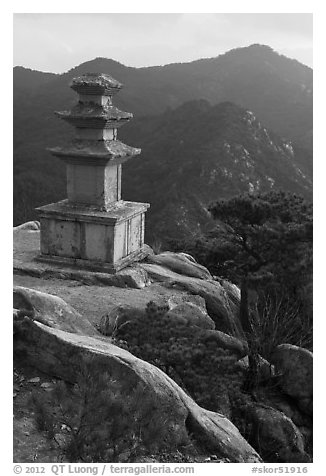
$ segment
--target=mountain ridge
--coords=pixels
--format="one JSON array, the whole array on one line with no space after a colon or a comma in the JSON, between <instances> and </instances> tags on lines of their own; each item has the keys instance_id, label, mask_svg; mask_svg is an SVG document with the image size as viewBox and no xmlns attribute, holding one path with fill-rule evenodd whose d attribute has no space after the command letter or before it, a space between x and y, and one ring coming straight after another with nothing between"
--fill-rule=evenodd
<instances>
[{"instance_id":1,"label":"mountain ridge","mask_svg":"<svg viewBox=\"0 0 326 476\"><path fill-rule=\"evenodd\" d=\"M219 123L225 135L233 132L233 139L227 140L231 147L229 155L239 153L232 148L232 141L239 145L241 141L237 134L246 134L237 121L240 108L251 111L261 121L270 136L274 134L269 124L276 119L282 131L275 140L277 144L286 143L294 148L292 161L305 177L298 178L292 167L287 164L283 172L280 167L279 159L274 159L278 164L277 169L283 185L295 191L310 194L312 173L312 150L299 145L286 135L286 130L300 130L300 136L312 136L312 92L310 88L312 77L307 66L302 68L303 77L308 74L303 90L296 69L301 69L300 63L282 57L281 61L285 66L281 67L279 55L268 47L250 47L242 49L236 49L223 55L229 66L221 66L221 57L210 60L203 59L190 63L173 64L168 67L147 67L140 70L101 58L98 67L107 64L111 65L106 72L126 85L114 101L117 106L134 113L134 120L119 131L119 138L128 144L144 149L140 161L132 161L124 166L123 185L123 196L127 199L151 201L152 205L149 217L160 211L156 204L162 200L159 195L149 200L147 188L150 184L155 162L159 178L168 174L169 196L173 196L180 207L179 213L189 217L189 207L197 218L201 212L205 218L201 221L207 222L205 208L211 199L206 193L198 194L194 205L189 191L178 185L188 179L194 189L199 187L195 163L202 160L202 149L209 169L209 154L219 154L225 161L227 155L221 141L215 141ZM36 94L14 90L14 170L15 224L35 218L33 207L63 198L66 194L64 165L44 150L48 147L60 145L72 137L72 130L54 116L54 110L68 109L75 105L77 96L69 87L69 79L90 70L90 61L63 75L56 75L39 87ZM226 122L222 124L220 115L214 127L214 107L224 104ZM248 190L249 183L229 186L226 176L222 179L234 193ZM268 84L270 65L266 71L266 63L278 65ZM256 113L257 97L266 113L262 116ZM252 103L250 107L244 107L241 103L245 97ZM297 79L293 89L288 79L293 76ZM253 65L258 63L263 75L259 75ZM171 205L171 213L163 213L169 217L175 213L175 206ZM264 153L271 157L271 152L264 144ZM224 89L230 91L227 98L220 92ZM199 185L205 190L208 184L202 180ZM298 101L288 108L290 102L297 96ZM267 174L268 161L262 160ZM291 178L283 179L286 170ZM283 146L279 145L283 151L281 155L287 155ZM173 165L177 158L178 172ZM187 160L197 154L197 160ZM182 148L177 142L186 141ZM134 182L127 176L134 174ZM199 115L206 127L201 126ZM180 187L185 195L180 197ZM297 183L293 182L292 177L297 177ZM214 94L217 102L211 100ZM203 63L210 68L202 68ZM187 127L192 133L187 135ZM253 64L248 58L254 58ZM240 70L246 74L239 75Z\"/></svg>"},{"instance_id":2,"label":"mountain ridge","mask_svg":"<svg viewBox=\"0 0 326 476\"><path fill-rule=\"evenodd\" d=\"M25 66L21 65L17 65L12 69L20 68L35 72L46 74L59 75L66 74L72 72L76 69L85 64L90 63L94 61L110 61L126 68L138 69L163 68L175 65L184 64L191 64L199 62L204 62L208 60L212 60L223 57L227 55L229 56L234 53L240 50L258 50L271 53L276 53L279 57L284 58L300 65L310 70L314 69L294 58L290 58L278 52L268 45L255 43L247 46L233 48L227 51L216 56L206 57L196 59L188 61L181 62L173 62L160 65L138 66L131 66L125 65L121 62L112 58L101 56L96 57L91 60L88 60L61 73L56 73L48 71L43 71Z\"/></svg>"},{"instance_id":3,"label":"mountain ridge","mask_svg":"<svg viewBox=\"0 0 326 476\"><path fill-rule=\"evenodd\" d=\"M167 65L136 68L130 67L111 59L99 58L85 62L52 79L50 84L41 85L28 103L27 107L32 107L33 100L39 104L43 97L44 107L49 114L55 107L65 107L74 100L74 93L67 87L73 76L92 71L107 73L117 77L125 86L117 98L117 105L131 110L135 115L142 116L162 113L168 107L174 108L187 101L199 98L207 99L211 104L229 100L250 109L261 117L267 125L281 135L293 140L301 138L303 134L312 129L312 70L308 67L277 53L267 46L254 45L247 47L234 49L216 57L196 60L188 63L172 63ZM299 125L289 127L289 123Z\"/></svg>"},{"instance_id":4,"label":"mountain ridge","mask_svg":"<svg viewBox=\"0 0 326 476\"><path fill-rule=\"evenodd\" d=\"M268 130L253 113L230 102L226 102L211 106L206 100L187 102L176 109L155 117L138 119L127 125L120 135L136 146L143 147L141 156L125 164L123 175L123 194L132 200L138 199L153 204L148 214L150 223L149 237L155 229L157 236L169 233L181 236L190 232L199 232L212 223L207 210L210 203L220 198L228 198L239 193L283 189L301 194L310 200L312 188L312 178L310 174L309 163L300 156L301 152L289 141L283 140L274 133Z\"/></svg>"}]
</instances>

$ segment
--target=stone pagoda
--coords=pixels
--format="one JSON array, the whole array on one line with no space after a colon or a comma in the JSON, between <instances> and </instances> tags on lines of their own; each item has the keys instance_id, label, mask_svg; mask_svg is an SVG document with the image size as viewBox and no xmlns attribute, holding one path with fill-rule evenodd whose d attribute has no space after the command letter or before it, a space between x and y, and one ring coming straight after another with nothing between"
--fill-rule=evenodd
<instances>
[{"instance_id":1,"label":"stone pagoda","mask_svg":"<svg viewBox=\"0 0 326 476\"><path fill-rule=\"evenodd\" d=\"M66 146L49 149L52 154L66 162L67 178L67 199L38 208L41 226L41 254L37 260L48 261L62 265L77 266L93 270L113 273L146 255L144 244L144 221L149 204L125 201L121 199L121 164L139 154L141 150L124 144L117 139L117 130L134 116L130 113L121 111L112 104L112 97L122 89L122 84L107 74L97 74L89 73L72 80L71 88L79 94L79 102L69 111L55 113L76 128L75 138Z\"/></svg>"}]
</instances>

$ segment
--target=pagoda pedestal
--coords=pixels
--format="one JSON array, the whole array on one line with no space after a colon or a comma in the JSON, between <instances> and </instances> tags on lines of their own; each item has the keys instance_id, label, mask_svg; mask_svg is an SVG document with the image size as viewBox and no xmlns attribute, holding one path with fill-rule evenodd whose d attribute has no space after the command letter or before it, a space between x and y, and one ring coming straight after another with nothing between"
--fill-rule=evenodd
<instances>
[{"instance_id":1,"label":"pagoda pedestal","mask_svg":"<svg viewBox=\"0 0 326 476\"><path fill-rule=\"evenodd\" d=\"M113 273L148 254L144 245L145 213L150 204L124 201L121 197L121 164L132 157L139 154L140 150L126 145L117 140L117 129L131 118L132 114L120 111L112 105L112 97L123 86L108 75L88 74L73 80L71 87L79 93L79 102L72 110L56 113L62 118L76 127L76 138L65 147L49 149L52 153L66 162L67 174L67 200L37 208L41 225L41 253L39 260L61 265L76 266L92 270Z\"/></svg>"}]
</instances>

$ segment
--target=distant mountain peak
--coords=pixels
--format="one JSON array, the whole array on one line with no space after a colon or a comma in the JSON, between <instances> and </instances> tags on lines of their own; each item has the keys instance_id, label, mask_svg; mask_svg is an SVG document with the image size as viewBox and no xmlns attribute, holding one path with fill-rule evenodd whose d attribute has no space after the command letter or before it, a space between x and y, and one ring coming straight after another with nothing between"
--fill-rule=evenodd
<instances>
[{"instance_id":1,"label":"distant mountain peak","mask_svg":"<svg viewBox=\"0 0 326 476\"><path fill-rule=\"evenodd\" d=\"M270 51L275 52L275 50L273 50L273 48L268 45L256 43L250 45L246 48L254 49L258 49L262 51Z\"/></svg>"},{"instance_id":2,"label":"distant mountain peak","mask_svg":"<svg viewBox=\"0 0 326 476\"><path fill-rule=\"evenodd\" d=\"M142 156L124 167L124 195L126 199L151 203L147 230L165 227L173 232L176 227L195 230L207 221L206 207L212 200L245 191L280 188L310 195L312 174L312 108L313 75L311 69L272 50L269 46L255 44L228 52L216 58L209 58L187 63L177 63L159 67L134 68L125 66L112 59L100 57L84 63L67 73L56 75L35 72L20 68L14 69L14 159L15 221L19 223L35 218L33 208L65 197L65 165L53 160L45 150L46 147L59 145L73 133L54 117L53 111L60 110L75 104L76 98L69 85L73 78L92 71L108 74L126 86L117 99L117 107L134 113L135 119L122 130L122 140L142 149ZM301 148L296 147L299 139Z\"/></svg>"},{"instance_id":3,"label":"distant mountain peak","mask_svg":"<svg viewBox=\"0 0 326 476\"><path fill-rule=\"evenodd\" d=\"M118 64L122 66L126 66L124 64L112 58L102 57L97 57L90 61L93 62L98 62L111 63Z\"/></svg>"},{"instance_id":4,"label":"distant mountain peak","mask_svg":"<svg viewBox=\"0 0 326 476\"><path fill-rule=\"evenodd\" d=\"M118 68L121 69L127 68L126 66L119 62L115 60L110 58L101 57L97 57L93 59L82 63L75 67L71 69L66 73L70 75L75 74L79 75L81 73L93 72L102 73L100 72L106 73L110 71L110 68L114 70Z\"/></svg>"}]
</instances>

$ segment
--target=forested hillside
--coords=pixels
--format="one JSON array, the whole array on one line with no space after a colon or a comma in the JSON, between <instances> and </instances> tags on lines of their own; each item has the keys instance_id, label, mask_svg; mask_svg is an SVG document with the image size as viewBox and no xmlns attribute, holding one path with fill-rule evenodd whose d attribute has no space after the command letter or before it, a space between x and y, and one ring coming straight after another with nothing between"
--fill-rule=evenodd
<instances>
[{"instance_id":1,"label":"forested hillside","mask_svg":"<svg viewBox=\"0 0 326 476\"><path fill-rule=\"evenodd\" d=\"M150 201L152 206L148 219L147 231L149 238L175 222L180 233L206 225L208 218L205 210L211 201L223 196L250 190L266 190L275 187L310 195L312 175L312 69L280 55L267 46L253 45L246 48L239 48L214 58L157 67L131 68L109 59L99 58L85 63L61 75L37 72L18 67L14 68L14 223L18 224L36 217L34 207L66 197L65 166L46 151L47 147L59 145L71 138L73 131L54 116L54 110L70 109L76 103L76 94L68 87L71 79L85 72L94 71L108 73L123 83L124 87L115 103L123 109L134 113L135 119L119 132L119 137L128 144L142 148L142 156L124 167L123 176L123 198Z\"/></svg>"}]
</instances>

